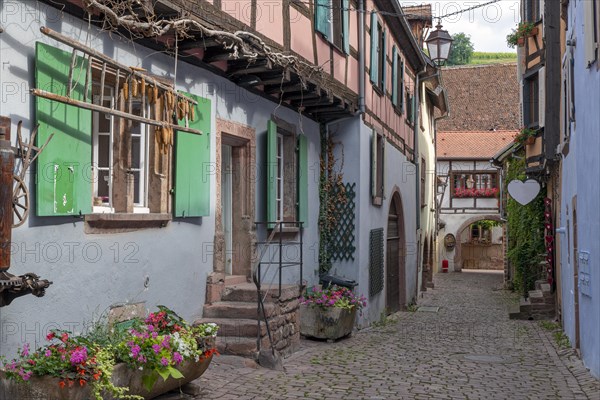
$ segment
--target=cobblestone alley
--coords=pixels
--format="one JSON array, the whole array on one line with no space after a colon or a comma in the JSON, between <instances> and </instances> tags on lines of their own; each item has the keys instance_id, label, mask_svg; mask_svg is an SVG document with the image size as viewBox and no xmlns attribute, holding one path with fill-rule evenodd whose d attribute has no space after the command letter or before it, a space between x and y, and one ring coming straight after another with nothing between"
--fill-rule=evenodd
<instances>
[{"instance_id":1,"label":"cobblestone alley","mask_svg":"<svg viewBox=\"0 0 600 400\"><path fill-rule=\"evenodd\" d=\"M194 383L200 387L196 399L502 399L600 399L600 383L592 378L570 349L559 349L552 333L538 322L508 320L508 307L518 300L515 295L502 289L502 274L494 272L465 272L436 275L434 290L429 290L419 302L419 306L439 307L439 311L400 312L377 326L354 333L352 337L333 344L303 340L300 350L284 361L285 373L257 367L240 358L223 356L215 358L208 371ZM187 399L193 397L172 394L162 399Z\"/></svg>"}]
</instances>

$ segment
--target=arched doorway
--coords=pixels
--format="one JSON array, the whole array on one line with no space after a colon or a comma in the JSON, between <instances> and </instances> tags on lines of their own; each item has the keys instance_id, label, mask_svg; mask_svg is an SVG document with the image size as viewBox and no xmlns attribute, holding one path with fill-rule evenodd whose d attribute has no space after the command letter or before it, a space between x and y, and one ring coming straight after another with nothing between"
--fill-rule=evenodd
<instances>
[{"instance_id":1,"label":"arched doorway","mask_svg":"<svg viewBox=\"0 0 600 400\"><path fill-rule=\"evenodd\" d=\"M393 313L398 311L406 306L406 293L405 250L405 243L404 224L401 200L399 193L395 192L391 199L388 217L388 221L386 255L386 309L388 313Z\"/></svg>"},{"instance_id":2,"label":"arched doorway","mask_svg":"<svg viewBox=\"0 0 600 400\"><path fill-rule=\"evenodd\" d=\"M459 271L463 269L471 269L475 267L472 261L481 258L487 257L490 251L489 247L494 243L488 243L483 246L479 243L472 245L473 234L470 230L473 224L483 221L489 221L502 222L499 215L478 215L470 218L463 222L456 232L456 244L454 258L454 269ZM503 268L503 259L504 257L502 245L498 244L494 251L495 259L500 259L495 262L499 266L490 269ZM482 253L482 249L485 250L486 255Z\"/></svg>"}]
</instances>

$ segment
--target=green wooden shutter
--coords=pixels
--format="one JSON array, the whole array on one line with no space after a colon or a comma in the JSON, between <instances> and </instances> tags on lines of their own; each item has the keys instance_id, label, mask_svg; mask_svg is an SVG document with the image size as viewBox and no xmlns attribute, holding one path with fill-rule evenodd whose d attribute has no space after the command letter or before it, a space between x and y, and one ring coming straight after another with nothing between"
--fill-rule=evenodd
<instances>
[{"instance_id":1,"label":"green wooden shutter","mask_svg":"<svg viewBox=\"0 0 600 400\"><path fill-rule=\"evenodd\" d=\"M298 180L297 178L298 185L297 192L298 190L298 220L304 223L303 226L308 228L308 160L307 137L304 135L298 135Z\"/></svg>"},{"instance_id":2,"label":"green wooden shutter","mask_svg":"<svg viewBox=\"0 0 600 400\"><path fill-rule=\"evenodd\" d=\"M402 114L404 107L405 87L404 74L405 76L405 66L404 61L401 61L399 79L401 79L400 86L400 93L398 94L399 106Z\"/></svg>"},{"instance_id":3,"label":"green wooden shutter","mask_svg":"<svg viewBox=\"0 0 600 400\"><path fill-rule=\"evenodd\" d=\"M385 175L386 167L385 169L386 155L386 140L385 136L382 135L381 141L382 151L381 150L382 159L380 164L382 170L380 171L381 175L381 181L380 196L384 199L386 198L385 194L385 190L386 182Z\"/></svg>"},{"instance_id":4,"label":"green wooden shutter","mask_svg":"<svg viewBox=\"0 0 600 400\"><path fill-rule=\"evenodd\" d=\"M383 91L384 97L385 95L386 88L387 66L387 57L386 53L387 43L386 30L382 30L382 44L383 48L379 50L382 52L382 57L381 57L383 64L381 82L381 88Z\"/></svg>"},{"instance_id":5,"label":"green wooden shutter","mask_svg":"<svg viewBox=\"0 0 600 400\"><path fill-rule=\"evenodd\" d=\"M329 39L330 35L331 27L331 22L329 17L330 13L330 0L315 0L315 29Z\"/></svg>"},{"instance_id":6,"label":"green wooden shutter","mask_svg":"<svg viewBox=\"0 0 600 400\"><path fill-rule=\"evenodd\" d=\"M184 93L199 103L195 106L195 120L189 122L189 127L203 131L201 135L177 131L175 138L175 168L174 191L174 216L179 217L197 217L210 215L210 191L211 178L214 174L210 158L211 106L210 100L188 93ZM185 121L181 120L178 125L184 125Z\"/></svg>"},{"instance_id":7,"label":"green wooden shutter","mask_svg":"<svg viewBox=\"0 0 600 400\"><path fill-rule=\"evenodd\" d=\"M378 45L379 47L378 38L378 23L376 14L373 11L371 14L371 28L370 32L371 36L370 61L370 79L373 84L377 84L378 78L378 56L379 52Z\"/></svg>"},{"instance_id":8,"label":"green wooden shutter","mask_svg":"<svg viewBox=\"0 0 600 400\"><path fill-rule=\"evenodd\" d=\"M277 193L277 126L275 122L269 119L267 126L267 149L266 153L267 173L267 183L266 181L267 191L266 196L267 214L266 218L268 222L276 221L277 217L277 203L276 199ZM269 224L270 228L274 227L274 224Z\"/></svg>"},{"instance_id":9,"label":"green wooden shutter","mask_svg":"<svg viewBox=\"0 0 600 400\"><path fill-rule=\"evenodd\" d=\"M371 194L373 198L377 197L378 193L377 188L377 134L375 130L372 130L371 149Z\"/></svg>"},{"instance_id":10,"label":"green wooden shutter","mask_svg":"<svg viewBox=\"0 0 600 400\"><path fill-rule=\"evenodd\" d=\"M398 62L397 51L396 46L393 46L392 57L392 102L394 106L398 106Z\"/></svg>"},{"instance_id":11,"label":"green wooden shutter","mask_svg":"<svg viewBox=\"0 0 600 400\"><path fill-rule=\"evenodd\" d=\"M39 125L36 145L41 146L53 132L54 136L37 160L36 201L36 212L38 216L60 216L92 213L92 184L93 176L91 170L92 115L91 111L49 100L39 97L35 97L36 121ZM67 87L72 54L39 42L36 47L35 79L37 88L61 95L67 95ZM73 83L75 87L70 96L75 99L83 100L88 61L81 57L77 57L73 75Z\"/></svg>"},{"instance_id":12,"label":"green wooden shutter","mask_svg":"<svg viewBox=\"0 0 600 400\"><path fill-rule=\"evenodd\" d=\"M343 31L344 51L346 54L350 54L350 46L349 19L350 15L349 6L349 0L343 0L343 8L342 12L343 24Z\"/></svg>"}]
</instances>

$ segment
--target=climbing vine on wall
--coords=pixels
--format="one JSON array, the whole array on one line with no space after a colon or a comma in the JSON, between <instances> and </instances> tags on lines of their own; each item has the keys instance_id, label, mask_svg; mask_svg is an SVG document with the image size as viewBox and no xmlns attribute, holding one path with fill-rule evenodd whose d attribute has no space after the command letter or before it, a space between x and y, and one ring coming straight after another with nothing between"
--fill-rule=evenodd
<instances>
[{"instance_id":1,"label":"climbing vine on wall","mask_svg":"<svg viewBox=\"0 0 600 400\"><path fill-rule=\"evenodd\" d=\"M539 273L539 266L540 258L544 251L544 204L545 190L544 187L533 201L524 206L509 198L507 203L508 235L508 260L514 268L513 286L525 296L534 286L535 280L540 278ZM514 179L524 180L526 178L525 171L525 159L524 154L520 154L520 159L512 158L509 162L508 170L506 175L505 186Z\"/></svg>"},{"instance_id":2,"label":"climbing vine on wall","mask_svg":"<svg viewBox=\"0 0 600 400\"><path fill-rule=\"evenodd\" d=\"M336 206L347 202L345 187L342 181L343 179L343 149L340 165L336 167L337 161L334 154L334 150L336 145L330 138L327 138L323 130L321 136L320 178L319 189L319 198L320 202L319 217L319 273L322 274L329 272L332 267L332 257L329 244L335 233L335 228L338 223L339 213L336 213Z\"/></svg>"}]
</instances>

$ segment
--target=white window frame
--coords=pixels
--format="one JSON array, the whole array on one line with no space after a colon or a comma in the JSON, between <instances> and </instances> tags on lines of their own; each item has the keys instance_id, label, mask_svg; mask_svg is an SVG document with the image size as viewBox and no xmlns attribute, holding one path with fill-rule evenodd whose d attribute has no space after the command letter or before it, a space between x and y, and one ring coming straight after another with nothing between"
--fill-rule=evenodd
<instances>
[{"instance_id":1,"label":"white window frame","mask_svg":"<svg viewBox=\"0 0 600 400\"><path fill-rule=\"evenodd\" d=\"M93 204L93 213L113 213L114 209L112 205L112 197L113 153L113 148L112 148L114 133L114 116L110 115L106 115L110 121L110 128L108 133L109 139L109 164L108 168L104 167L98 167L99 153L99 136L106 136L105 132L99 133L99 124L100 112L93 112L93 120L92 124L93 138L92 146L93 158L93 180L94 184L93 189L93 198L98 198L99 170L108 170L108 175L109 179L108 184L109 191L108 198L108 206L103 204L99 206ZM110 102L110 108L114 108L114 101L113 88L109 87L105 88L109 90L109 96L102 96L102 102L109 100ZM101 96L97 94L94 98L94 103L99 104L98 98Z\"/></svg>"},{"instance_id":2,"label":"white window frame","mask_svg":"<svg viewBox=\"0 0 600 400\"><path fill-rule=\"evenodd\" d=\"M108 205L93 205L92 213L114 213L113 200L113 173L114 157L113 150L115 122L114 116L107 116L110 118L109 147L109 167L98 167L99 136L106 135L106 132L98 132L100 112L93 112L92 127L93 136L92 143L93 176L94 180L93 191L93 198L98 198L99 170L108 170L109 182L108 181L109 193L109 198ZM139 214L150 213L148 205L148 174L147 161L149 157L149 125L140 122L140 133L132 134L131 139L134 135L140 137L140 163L139 168L129 168L129 172L139 172L140 178L138 182L141 202L134 203L133 213ZM103 96L103 101L110 100L110 107L114 108L115 101L113 88L107 86L104 88L109 90L109 96ZM150 105L146 104L142 116L146 117L150 111ZM94 103L98 105L99 94L94 97ZM130 142L130 152L133 147Z\"/></svg>"}]
</instances>

